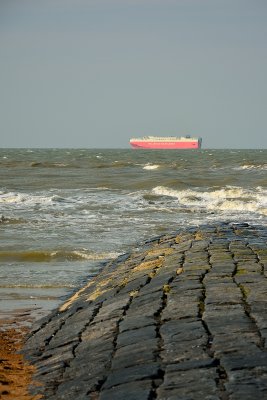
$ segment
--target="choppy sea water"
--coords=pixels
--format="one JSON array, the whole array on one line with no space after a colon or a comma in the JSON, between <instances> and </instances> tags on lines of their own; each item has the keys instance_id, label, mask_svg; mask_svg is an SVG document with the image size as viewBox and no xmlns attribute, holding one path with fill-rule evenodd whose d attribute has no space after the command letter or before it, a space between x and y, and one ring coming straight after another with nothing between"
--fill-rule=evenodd
<instances>
[{"instance_id":1,"label":"choppy sea water","mask_svg":"<svg viewBox=\"0 0 267 400\"><path fill-rule=\"evenodd\" d=\"M0 320L19 312L33 318L38 318L57 306L73 290L95 275L107 260L127 251L145 239L184 227L220 221L247 222L267 225L267 150L146 150L30 149L0 149Z\"/></svg>"}]
</instances>

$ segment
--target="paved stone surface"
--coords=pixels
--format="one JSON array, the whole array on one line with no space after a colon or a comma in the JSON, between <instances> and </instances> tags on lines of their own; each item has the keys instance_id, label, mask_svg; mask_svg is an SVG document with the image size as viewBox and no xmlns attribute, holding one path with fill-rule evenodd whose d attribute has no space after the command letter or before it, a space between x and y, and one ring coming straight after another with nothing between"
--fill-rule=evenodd
<instances>
[{"instance_id":1,"label":"paved stone surface","mask_svg":"<svg viewBox=\"0 0 267 400\"><path fill-rule=\"evenodd\" d=\"M99 275L71 297L64 305L36 325L28 339L24 351L38 369L36 379L44 385L36 391L46 399L139 400L195 400L236 400L267 399L267 228L245 224L224 224L182 230L147 241L140 248L107 264Z\"/></svg>"}]
</instances>

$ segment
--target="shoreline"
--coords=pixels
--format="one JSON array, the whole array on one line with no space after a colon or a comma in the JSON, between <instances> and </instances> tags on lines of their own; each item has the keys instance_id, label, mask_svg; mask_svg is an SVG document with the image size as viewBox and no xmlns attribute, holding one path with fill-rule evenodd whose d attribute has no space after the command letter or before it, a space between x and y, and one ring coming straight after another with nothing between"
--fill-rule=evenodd
<instances>
[{"instance_id":1,"label":"shoreline","mask_svg":"<svg viewBox=\"0 0 267 400\"><path fill-rule=\"evenodd\" d=\"M103 270L57 309L42 319L34 323L23 348L23 355L36 370L32 378L44 385L38 388L31 387L31 396L41 396L45 399L66 400L89 398L103 400L169 399L186 398L239 399L264 398L267 394L267 359L266 355L267 329L266 305L267 287L267 228L259 225L221 223L183 229L147 240L131 253L124 254L106 264Z\"/></svg>"}]
</instances>

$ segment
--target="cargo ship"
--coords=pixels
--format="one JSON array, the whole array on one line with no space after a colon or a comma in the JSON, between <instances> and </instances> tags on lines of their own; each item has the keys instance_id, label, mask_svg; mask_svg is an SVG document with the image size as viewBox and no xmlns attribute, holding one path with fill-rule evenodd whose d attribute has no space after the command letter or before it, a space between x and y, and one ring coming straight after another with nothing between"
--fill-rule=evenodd
<instances>
[{"instance_id":1,"label":"cargo ship","mask_svg":"<svg viewBox=\"0 0 267 400\"><path fill-rule=\"evenodd\" d=\"M202 140L201 138L194 138L188 135L184 137L179 137L171 136L167 137L149 136L145 136L141 138L134 138L130 139L130 144L133 148L140 149L197 149L201 148Z\"/></svg>"}]
</instances>

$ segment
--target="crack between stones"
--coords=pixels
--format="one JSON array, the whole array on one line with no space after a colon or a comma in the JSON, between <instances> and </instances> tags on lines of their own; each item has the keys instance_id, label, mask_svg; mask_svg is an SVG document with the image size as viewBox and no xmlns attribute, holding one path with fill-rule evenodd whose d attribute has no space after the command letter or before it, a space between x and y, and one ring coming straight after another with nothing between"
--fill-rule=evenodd
<instances>
[{"instance_id":1,"label":"crack between stones","mask_svg":"<svg viewBox=\"0 0 267 400\"><path fill-rule=\"evenodd\" d=\"M200 282L202 285L202 294L199 300L199 317L206 332L208 338L206 345L206 350L209 357L213 359L215 365L217 365L216 372L218 377L215 380L216 385L218 390L218 395L221 400L229 400L229 395L227 392L224 384L228 379L227 374L225 369L221 363L220 359L214 357L214 352L212 349L212 345L214 336L210 330L208 324L203 320L203 315L205 311L206 291L206 287L204 283L205 278L213 267L211 261L210 262L211 256L208 246L206 250L208 255L208 263L211 269L207 269L205 273L204 272L200 278Z\"/></svg>"},{"instance_id":2,"label":"crack between stones","mask_svg":"<svg viewBox=\"0 0 267 400\"><path fill-rule=\"evenodd\" d=\"M94 395L95 395L97 399L108 377L108 371L110 371L112 367L112 362L115 354L117 350L117 341L120 330L120 324L123 320L127 313L127 311L130 307L131 304L133 300L136 295L136 291L138 294L142 287L148 285L153 278L150 276L148 276L146 281L144 285L140 285L138 289L136 290L135 295L131 295L130 294L128 303L124 306L122 315L117 322L116 330L115 335L113 341L113 349L109 363L106 366L106 374L105 378L98 382L97 386L96 384ZM90 391L88 391L86 395L88 396L92 393L91 389ZM156 271L158 267L153 270L155 276ZM117 292L118 293L120 292L120 288Z\"/></svg>"},{"instance_id":3,"label":"crack between stones","mask_svg":"<svg viewBox=\"0 0 267 400\"><path fill-rule=\"evenodd\" d=\"M82 341L81 336L82 338L82 334L86 329L93 321L99 312L102 306L103 302L97 304L90 319L84 326L80 331L78 334L78 339L79 339L78 343L75 344L72 349L73 359L68 361L69 362L64 362L64 367L60 370L60 374L56 378L53 390L53 395L56 395L58 388L62 382L62 378L63 378L67 368L70 367L71 362L76 356L75 351L79 345ZM79 310L77 308L73 313L68 316L68 317L60 327L58 330L59 331L69 318L73 315Z\"/></svg>"},{"instance_id":4,"label":"crack between stones","mask_svg":"<svg viewBox=\"0 0 267 400\"><path fill-rule=\"evenodd\" d=\"M156 333L158 340L158 351L156 355L157 360L161 361L161 365L163 365L163 361L160 354L164 346L164 340L160 333L160 327L164 324L161 317L163 312L167 305L168 299L168 293L170 289L169 285L172 283L176 275L172 275L168 280L167 283L163 286L162 290L161 305L157 312L155 313L154 317L156 324ZM152 384L152 388L148 397L148 400L154 400L158 398L158 394L157 391L164 381L165 371L163 368L159 368L157 377L153 379ZM180 263L180 267L183 268L184 264L185 256L185 252L184 252ZM191 244L190 248L193 245Z\"/></svg>"},{"instance_id":5,"label":"crack between stones","mask_svg":"<svg viewBox=\"0 0 267 400\"><path fill-rule=\"evenodd\" d=\"M246 289L244 285L236 281L235 277L237 273L238 265L238 261L236 261L235 264L236 267L233 274L233 280L236 285L239 289L242 295L242 300L244 308L245 313L254 326L257 332L259 339L258 343L256 343L260 350L265 350L265 340L262 336L259 328L255 319L251 314L251 307L248 302L247 299L247 294ZM246 247L251 250L261 268L261 275L265 276L264 275L264 263L262 263L260 258L259 256L253 249L249 244L249 242L248 242L244 244L246 245ZM235 254L232 250L231 255L232 253L232 257L234 260ZM238 235L236 229L233 229L237 237ZM246 226L250 226L247 223Z\"/></svg>"},{"instance_id":6,"label":"crack between stones","mask_svg":"<svg viewBox=\"0 0 267 400\"><path fill-rule=\"evenodd\" d=\"M76 350L79 345L82 341L82 335L84 331L85 333L86 328L92 323L95 317L96 317L100 310L103 304L103 302L99 302L101 303L98 303L93 312L92 316L89 321L85 324L83 328L79 333L78 335L79 341L76 345L74 345L72 350L73 356L74 359L76 356Z\"/></svg>"},{"instance_id":7,"label":"crack between stones","mask_svg":"<svg viewBox=\"0 0 267 400\"><path fill-rule=\"evenodd\" d=\"M264 275L264 271L265 269L264 266L264 262L263 264L258 254L254 251L252 247L248 245L247 247L249 248L256 257L258 263L261 267L261 275L265 276Z\"/></svg>"},{"instance_id":8,"label":"crack between stones","mask_svg":"<svg viewBox=\"0 0 267 400\"><path fill-rule=\"evenodd\" d=\"M203 326L206 332L208 339L207 338L206 349L207 353L209 357L214 358L214 354L211 349L213 340L213 336L205 320L203 319L203 315L205 311L206 290L206 287L204 283L205 276L209 273L209 269L206 269L205 273L202 274L199 280L202 286L202 291L201 295L199 299L198 312L198 316L201 320ZM210 267L210 269L212 269L212 265L210 261L210 257L211 257L208 251L208 249L206 249L208 256L208 263Z\"/></svg>"},{"instance_id":9,"label":"crack between stones","mask_svg":"<svg viewBox=\"0 0 267 400\"><path fill-rule=\"evenodd\" d=\"M71 314L69 315L67 319L62 321L57 329L55 329L51 335L46 339L44 341L44 346L42 349L42 353L44 352L46 348L50 343L53 338L62 328L65 324L68 318L69 318L73 315L74 315L77 310L76 310ZM40 328L32 332L32 334L27 338L29 339L44 328L52 321L56 314L53 314L47 321L40 326ZM50 359L51 355L49 355L47 356L42 357L42 360ZM33 361L34 363L35 358L35 356Z\"/></svg>"},{"instance_id":10,"label":"crack between stones","mask_svg":"<svg viewBox=\"0 0 267 400\"><path fill-rule=\"evenodd\" d=\"M66 323L67 320L75 314L80 309L78 308L70 314L69 314L67 318L62 321L57 329L55 329L53 333L44 341L45 345L45 347L49 345L54 336L59 332ZM42 326L42 327L35 332L34 331L34 335L36 333L43 328L52 321L55 316L55 314L53 314L51 318L50 318L48 322L43 325Z\"/></svg>"},{"instance_id":11,"label":"crack between stones","mask_svg":"<svg viewBox=\"0 0 267 400\"><path fill-rule=\"evenodd\" d=\"M172 276L163 287L162 290L161 305L157 312L155 313L154 317L156 324L156 336L158 340L158 348L156 356L156 360L158 360L162 363L162 359L160 353L164 346L164 341L160 333L160 328L163 323L161 318L163 310L165 309L167 305L169 288L170 283L174 280L174 276ZM149 395L148 399L151 400L157 399L157 390L162 384L164 380L165 372L164 368L159 368L157 377L153 379L152 384L152 388Z\"/></svg>"},{"instance_id":12,"label":"crack between stones","mask_svg":"<svg viewBox=\"0 0 267 400\"><path fill-rule=\"evenodd\" d=\"M266 349L265 348L265 340L262 336L259 328L255 319L251 314L251 307L247 301L247 295L246 291L245 286L240 283L236 281L235 277L237 273L238 266L238 262L235 262L235 268L232 277L234 282L240 291L242 296L242 302L246 316L247 316L255 328L256 331L259 338L259 342L255 344L262 350ZM234 258L234 253L231 253L233 258Z\"/></svg>"},{"instance_id":13,"label":"crack between stones","mask_svg":"<svg viewBox=\"0 0 267 400\"><path fill-rule=\"evenodd\" d=\"M76 309L70 314L69 314L67 318L61 322L57 329L55 329L51 335L44 341L44 346L42 350L42 355L45 351L45 350L50 343L53 338L62 328L66 323L66 321L76 313L80 308L80 307ZM59 384L60 386L61 381L60 379L62 378L67 367L69 367L69 362L63 361L63 366L58 371L58 376L54 379L53 390L52 388L53 396L57 391ZM28 338L29 339L48 325L53 319L56 315L60 315L59 313L55 312L53 313L52 313L49 319L42 324L40 326L38 329L34 330ZM42 356L41 360L46 360L52 357L50 354L46 356ZM46 387L43 387L44 393L44 397L45 395ZM36 356L33 361L34 362ZM48 388L51 389L51 387ZM59 348L61 347L60 345ZM72 351L73 353L73 348Z\"/></svg>"},{"instance_id":14,"label":"crack between stones","mask_svg":"<svg viewBox=\"0 0 267 400\"><path fill-rule=\"evenodd\" d=\"M160 334L160 327L162 323L161 318L162 312L166 306L167 302L167 295L169 284L173 281L174 277L173 275L163 287L162 292L163 290L161 306L154 316L156 324L156 336L158 339L158 350L155 356L156 360L161 360L160 355L160 351L163 345L163 340ZM109 364L106 371L111 370L112 366L112 362L115 354L116 353L117 341L120 329L119 330L120 325L127 313L127 311L130 307L133 300L136 295L136 292L135 295L131 295L127 304L124 308L124 310L121 318L118 320L117 325L116 333L113 342L113 350ZM148 400L153 400L157 398L157 388L162 384L164 377L165 371L160 367L157 372L156 376L153 376L152 383L152 388L148 396ZM153 279L156 275L157 271L160 267L155 267L152 271L148 277L144 285L142 285L137 289L137 293L144 287L148 285ZM96 388L95 395L99 396L106 381L108 377L106 373L106 377L99 384ZM91 391L88 391L87 396L91 394Z\"/></svg>"},{"instance_id":15,"label":"crack between stones","mask_svg":"<svg viewBox=\"0 0 267 400\"><path fill-rule=\"evenodd\" d=\"M98 396L102 390L102 388L106 381L108 377L108 371L110 371L112 367L112 363L114 356L116 352L117 344L117 340L119 333L119 328L120 324L123 320L126 313L129 308L134 296L132 295L131 295L128 302L124 308L123 309L123 313L122 315L117 322L115 334L113 341L113 352L112 350L110 361L105 365L106 373L105 378L104 378L100 381L98 383L95 388L95 395ZM91 390L87 392L87 396L90 395L91 391Z\"/></svg>"},{"instance_id":16,"label":"crack between stones","mask_svg":"<svg viewBox=\"0 0 267 400\"><path fill-rule=\"evenodd\" d=\"M45 345L45 347L49 345L49 344L53 338L62 328L65 325L66 321L65 319L64 321L62 321L58 328L59 329L57 329L52 333L50 337L49 337L44 341Z\"/></svg>"},{"instance_id":17,"label":"crack between stones","mask_svg":"<svg viewBox=\"0 0 267 400\"><path fill-rule=\"evenodd\" d=\"M28 340L34 336L34 335L40 331L53 320L54 317L56 316L57 312L55 312L51 314L50 317L39 326L38 329L32 330L28 336L27 335L27 340Z\"/></svg>"}]
</instances>

